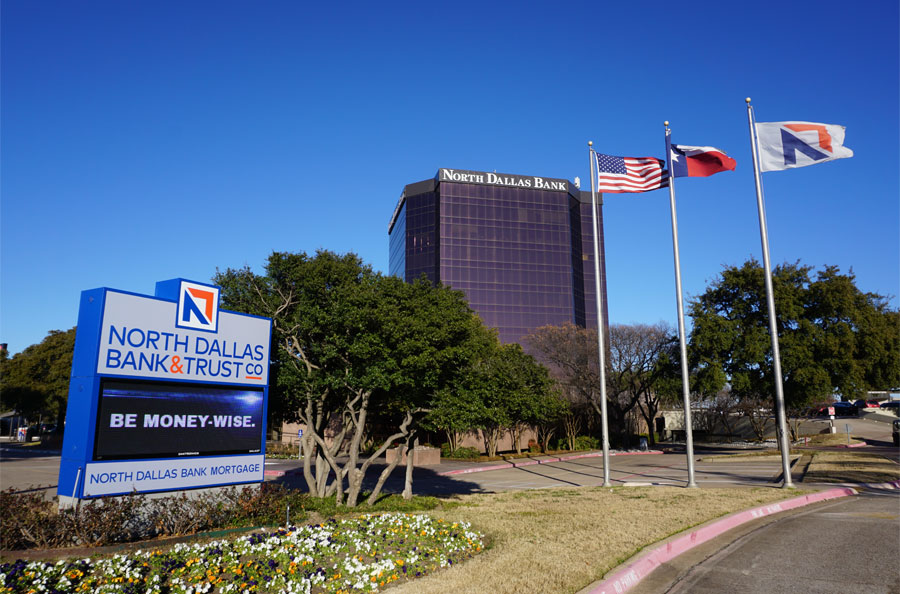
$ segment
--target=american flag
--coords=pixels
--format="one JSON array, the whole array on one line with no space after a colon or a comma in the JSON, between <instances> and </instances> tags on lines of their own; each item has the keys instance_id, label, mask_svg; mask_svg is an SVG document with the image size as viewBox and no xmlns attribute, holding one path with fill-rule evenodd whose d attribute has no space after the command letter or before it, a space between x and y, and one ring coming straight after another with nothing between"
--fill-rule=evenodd
<instances>
[{"instance_id":1,"label":"american flag","mask_svg":"<svg viewBox=\"0 0 900 594\"><path fill-rule=\"evenodd\" d=\"M668 173L664 169L664 161L654 158L645 157L641 158L618 157L597 153L598 171L598 192L614 193L643 192L668 187Z\"/></svg>"}]
</instances>

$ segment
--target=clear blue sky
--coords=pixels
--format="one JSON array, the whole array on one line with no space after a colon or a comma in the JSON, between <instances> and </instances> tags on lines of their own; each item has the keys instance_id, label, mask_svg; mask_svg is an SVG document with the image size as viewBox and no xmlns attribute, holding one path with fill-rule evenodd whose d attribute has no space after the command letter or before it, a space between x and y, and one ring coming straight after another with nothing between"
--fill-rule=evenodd
<instances>
[{"instance_id":1,"label":"clear blue sky","mask_svg":"<svg viewBox=\"0 0 900 594\"><path fill-rule=\"evenodd\" d=\"M104 286L152 294L156 280L181 277L207 282L218 268L250 266L259 271L271 251L354 251L379 270L388 270L387 224L404 184L432 177L441 166L588 181L587 140L602 152L625 156L664 156L663 120L670 120L675 143L721 147L738 161L737 170L702 179L680 179L676 190L685 297L698 296L724 266L762 259L744 97L752 96L758 121L802 120L845 125L854 158L763 175L773 263L792 262L854 270L860 289L895 296L900 292L898 153L898 4L884 1L856 9L838 1L756 2L752 4L567 2L341 3L3 0L2 4L0 242L0 338L14 353L43 339L48 330L75 326L80 290ZM609 308L612 323L676 321L668 192L605 196Z\"/></svg>"}]
</instances>

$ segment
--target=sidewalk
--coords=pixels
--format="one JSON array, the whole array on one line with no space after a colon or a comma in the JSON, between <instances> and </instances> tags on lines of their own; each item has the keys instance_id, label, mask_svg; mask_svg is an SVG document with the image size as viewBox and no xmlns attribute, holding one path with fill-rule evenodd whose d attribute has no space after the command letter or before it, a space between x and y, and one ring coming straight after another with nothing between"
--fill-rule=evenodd
<instances>
[{"instance_id":1,"label":"sidewalk","mask_svg":"<svg viewBox=\"0 0 900 594\"><path fill-rule=\"evenodd\" d=\"M517 458L506 461L488 461L484 462L442 459L440 467L450 466L451 468L437 472L438 476L449 476L479 472L524 467L585 458L602 457L603 453L599 451L588 451L579 453L558 455L535 455L522 458ZM610 456L663 454L663 450L629 451L618 451L610 451Z\"/></svg>"},{"instance_id":2,"label":"sidewalk","mask_svg":"<svg viewBox=\"0 0 900 594\"><path fill-rule=\"evenodd\" d=\"M584 458L602 457L602 451L587 451L570 454L556 455L534 455L506 460L479 461L475 460L462 460L441 458L440 464L416 467L430 470L439 476L450 476L505 469L518 468ZM610 456L620 456L662 454L666 452L660 450L634 451L617 451L610 451ZM270 470L265 471L265 477L279 477L295 475L302 472L302 466L288 471Z\"/></svg>"}]
</instances>

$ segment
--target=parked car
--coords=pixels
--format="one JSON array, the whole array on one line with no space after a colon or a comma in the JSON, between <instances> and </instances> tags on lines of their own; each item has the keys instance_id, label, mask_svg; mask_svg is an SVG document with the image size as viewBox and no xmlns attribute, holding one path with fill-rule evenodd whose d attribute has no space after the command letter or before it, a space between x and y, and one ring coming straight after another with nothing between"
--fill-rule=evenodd
<instances>
[{"instance_id":1,"label":"parked car","mask_svg":"<svg viewBox=\"0 0 900 594\"><path fill-rule=\"evenodd\" d=\"M876 400L866 400L860 399L853 402L857 409L864 409L868 408L875 409L879 408L879 402Z\"/></svg>"},{"instance_id":2,"label":"parked car","mask_svg":"<svg viewBox=\"0 0 900 594\"><path fill-rule=\"evenodd\" d=\"M858 416L858 410L854 404L849 402L832 402L830 403L822 403L814 405L807 412L807 416L813 417L811 416L828 417L829 415L829 408L833 407L835 416Z\"/></svg>"},{"instance_id":3,"label":"parked car","mask_svg":"<svg viewBox=\"0 0 900 594\"><path fill-rule=\"evenodd\" d=\"M853 403L849 402L839 401L841 402L835 402L831 404L835 409L835 416L858 416L858 409Z\"/></svg>"},{"instance_id":4,"label":"parked car","mask_svg":"<svg viewBox=\"0 0 900 594\"><path fill-rule=\"evenodd\" d=\"M892 424L892 434L893 444L896 446L900 445L900 419L895 419Z\"/></svg>"},{"instance_id":5,"label":"parked car","mask_svg":"<svg viewBox=\"0 0 900 594\"><path fill-rule=\"evenodd\" d=\"M889 401L881 403L880 408L883 410L892 411L896 414L900 414L900 400L892 400L894 401Z\"/></svg>"}]
</instances>

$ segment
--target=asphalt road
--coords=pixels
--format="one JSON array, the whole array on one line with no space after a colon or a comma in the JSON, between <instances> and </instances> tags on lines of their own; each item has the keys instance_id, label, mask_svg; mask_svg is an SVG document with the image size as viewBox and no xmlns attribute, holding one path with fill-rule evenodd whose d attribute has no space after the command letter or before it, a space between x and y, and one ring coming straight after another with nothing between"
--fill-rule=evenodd
<instances>
[{"instance_id":1,"label":"asphalt road","mask_svg":"<svg viewBox=\"0 0 900 594\"><path fill-rule=\"evenodd\" d=\"M658 568L629 592L633 594L768 594L775 592L783 594L900 594L900 492L871 491L774 515L746 524L684 554Z\"/></svg>"}]
</instances>

